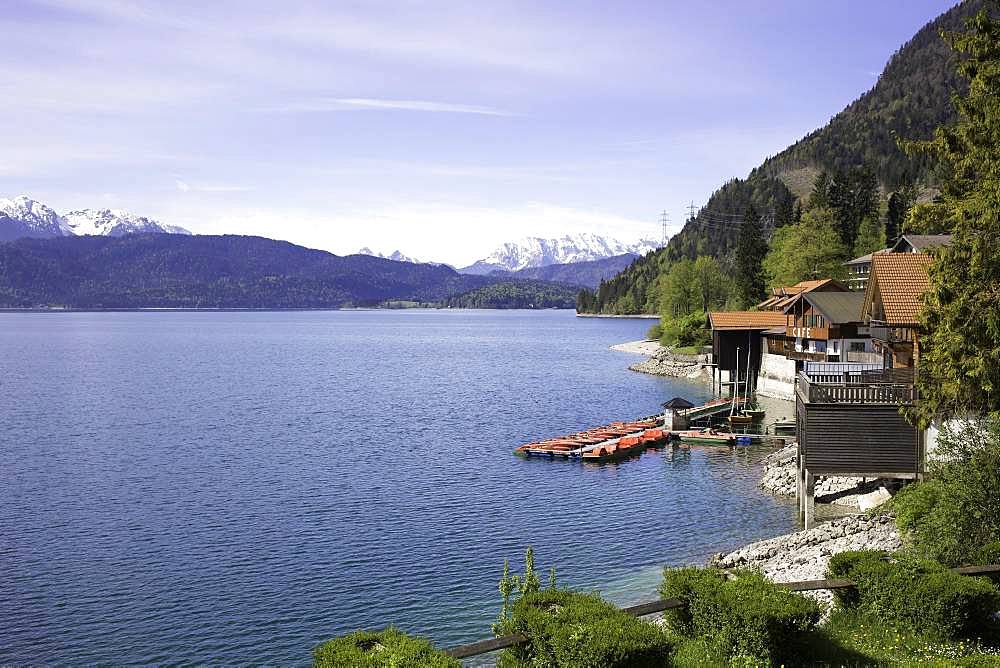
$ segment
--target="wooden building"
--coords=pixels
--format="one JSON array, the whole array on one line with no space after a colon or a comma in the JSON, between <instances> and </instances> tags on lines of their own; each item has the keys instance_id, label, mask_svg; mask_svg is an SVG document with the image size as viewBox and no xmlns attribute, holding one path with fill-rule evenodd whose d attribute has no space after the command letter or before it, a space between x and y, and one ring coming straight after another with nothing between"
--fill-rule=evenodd
<instances>
[{"instance_id":1,"label":"wooden building","mask_svg":"<svg viewBox=\"0 0 1000 668\"><path fill-rule=\"evenodd\" d=\"M922 474L924 458L922 433L901 416L900 408L912 404L917 398L911 375L904 375L884 370L852 374L799 372L796 384L796 414L799 511L808 529L813 523L815 476L820 475L915 480Z\"/></svg>"},{"instance_id":2,"label":"wooden building","mask_svg":"<svg viewBox=\"0 0 1000 668\"><path fill-rule=\"evenodd\" d=\"M882 356L885 368L912 368L917 366L919 358L919 317L923 296L929 285L928 270L932 257L921 253L886 253L876 255L873 259L872 271L864 299L863 316L868 323L875 352Z\"/></svg>"},{"instance_id":3,"label":"wooden building","mask_svg":"<svg viewBox=\"0 0 1000 668\"><path fill-rule=\"evenodd\" d=\"M862 309L865 295L857 292L805 292L798 295L785 306L786 323L783 329L766 332L766 353L796 361L796 371L802 370L804 361L829 362L872 362L873 351L867 327L863 319Z\"/></svg>"},{"instance_id":4,"label":"wooden building","mask_svg":"<svg viewBox=\"0 0 1000 668\"><path fill-rule=\"evenodd\" d=\"M875 253L862 307L862 317L867 323L874 348L883 361L878 369L851 370L847 364L802 370L796 378L796 416L798 439L798 493L800 511L808 527L812 522L815 475L830 475L878 478L916 479L923 474L926 448L925 434L904 419L899 410L919 400L913 378L919 362L920 313L923 296L929 285L927 270L933 258L923 253Z\"/></svg>"},{"instance_id":5,"label":"wooden building","mask_svg":"<svg viewBox=\"0 0 1000 668\"><path fill-rule=\"evenodd\" d=\"M786 319L784 313L773 311L731 311L731 312L709 312L709 324L712 330L712 344L713 360L720 387L733 382L745 382L749 376L751 389L761 362L762 338L763 331L784 325Z\"/></svg>"}]
</instances>

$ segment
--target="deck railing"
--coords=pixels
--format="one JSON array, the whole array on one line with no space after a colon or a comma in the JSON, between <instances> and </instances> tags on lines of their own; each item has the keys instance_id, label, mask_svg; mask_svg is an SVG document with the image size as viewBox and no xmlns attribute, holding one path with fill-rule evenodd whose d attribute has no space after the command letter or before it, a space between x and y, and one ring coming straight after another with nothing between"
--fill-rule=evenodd
<instances>
[{"instance_id":1,"label":"deck railing","mask_svg":"<svg viewBox=\"0 0 1000 668\"><path fill-rule=\"evenodd\" d=\"M913 404L917 398L916 388L912 383L912 370L889 370L881 372L872 372L829 374L799 372L797 379L797 390L806 403L890 404Z\"/></svg>"},{"instance_id":2,"label":"deck railing","mask_svg":"<svg viewBox=\"0 0 1000 668\"><path fill-rule=\"evenodd\" d=\"M480 641L452 648L445 652L454 658L461 659L526 644L530 639L520 634L514 634ZM829 590L851 588L857 586L853 581L842 579L826 579L785 583L776 583L779 587L796 592L819 590ZM679 599L662 599L623 608L623 612L636 617L648 615L684 607L684 602ZM957 573L969 576L1000 576L1000 565L985 565L983 566L968 566L951 569Z\"/></svg>"},{"instance_id":3,"label":"deck railing","mask_svg":"<svg viewBox=\"0 0 1000 668\"><path fill-rule=\"evenodd\" d=\"M902 327L877 320L871 320L869 324L869 333L872 339L888 343L904 343L913 341L913 330L907 327Z\"/></svg>"}]
</instances>

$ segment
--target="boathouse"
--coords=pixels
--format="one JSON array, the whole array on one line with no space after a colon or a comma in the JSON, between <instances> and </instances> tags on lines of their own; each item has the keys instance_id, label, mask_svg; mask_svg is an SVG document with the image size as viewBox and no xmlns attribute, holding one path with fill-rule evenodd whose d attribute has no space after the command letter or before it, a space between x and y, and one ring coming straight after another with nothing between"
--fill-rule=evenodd
<instances>
[{"instance_id":1,"label":"boathouse","mask_svg":"<svg viewBox=\"0 0 1000 668\"><path fill-rule=\"evenodd\" d=\"M923 475L926 449L924 433L905 420L899 410L918 401L914 378L919 359L919 315L923 295L928 286L927 268L933 258L919 253L878 253L873 256L872 268L864 298L861 317L867 322L874 349L881 358L881 363L871 365L845 362L822 365L809 363L796 377L796 407L799 510L808 528L813 522L814 482L817 475L914 480Z\"/></svg>"},{"instance_id":2,"label":"boathouse","mask_svg":"<svg viewBox=\"0 0 1000 668\"><path fill-rule=\"evenodd\" d=\"M730 311L709 313L709 322L712 332L713 371L721 388L728 386L735 392L734 383L743 383L749 377L752 391L757 372L760 368L763 332L776 327L784 327L786 319L784 313L773 311Z\"/></svg>"}]
</instances>

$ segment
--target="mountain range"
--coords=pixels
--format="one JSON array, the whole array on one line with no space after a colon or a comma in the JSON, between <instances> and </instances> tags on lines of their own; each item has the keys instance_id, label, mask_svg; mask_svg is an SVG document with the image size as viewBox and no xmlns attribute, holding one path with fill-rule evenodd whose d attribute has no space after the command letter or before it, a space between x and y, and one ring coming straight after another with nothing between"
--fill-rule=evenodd
<instances>
[{"instance_id":1,"label":"mountain range","mask_svg":"<svg viewBox=\"0 0 1000 668\"><path fill-rule=\"evenodd\" d=\"M0 198L0 241L7 241L23 237L44 238L87 235L106 236L122 236L127 234L148 233L191 234L181 227L169 225L119 209L82 209L61 215L50 207L27 196L21 195L10 199Z\"/></svg>"},{"instance_id":2,"label":"mountain range","mask_svg":"<svg viewBox=\"0 0 1000 668\"><path fill-rule=\"evenodd\" d=\"M462 273L483 275L495 272L517 272L523 269L594 261L628 254L636 257L641 256L658 247L656 242L644 240L631 244L626 244L614 239L590 233L579 233L552 239L530 237L503 244L486 257L466 267L457 270Z\"/></svg>"},{"instance_id":3,"label":"mountain range","mask_svg":"<svg viewBox=\"0 0 1000 668\"><path fill-rule=\"evenodd\" d=\"M498 276L465 275L443 265L406 263L361 254L342 256L261 237L226 235L138 234L122 236L62 235L45 238L26 237L0 244L0 308L31 308L53 306L84 309L183 308L329 309L353 306L379 306L393 301L427 305L447 305L446 300L489 286L499 286L492 292L450 304L495 308L530 306L534 308L571 305L579 288L557 283Z\"/></svg>"},{"instance_id":4,"label":"mountain range","mask_svg":"<svg viewBox=\"0 0 1000 668\"><path fill-rule=\"evenodd\" d=\"M417 264L423 264L420 260L404 254L401 251L397 250L388 255L376 252L368 247L363 247L356 253L360 255L365 255L402 262L407 262ZM437 263L428 263L432 265Z\"/></svg>"}]
</instances>

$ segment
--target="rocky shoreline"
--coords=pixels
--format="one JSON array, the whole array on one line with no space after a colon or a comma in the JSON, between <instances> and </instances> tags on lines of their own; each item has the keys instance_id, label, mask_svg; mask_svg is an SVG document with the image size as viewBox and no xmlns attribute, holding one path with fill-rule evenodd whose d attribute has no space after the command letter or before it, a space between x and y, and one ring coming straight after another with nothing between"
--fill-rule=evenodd
<instances>
[{"instance_id":1,"label":"rocky shoreline","mask_svg":"<svg viewBox=\"0 0 1000 668\"><path fill-rule=\"evenodd\" d=\"M811 529L752 543L726 554L720 553L711 559L710 565L722 568L758 568L766 577L775 582L788 582L824 579L830 558L840 552L854 550L882 550L893 552L902 548L902 542L893 516L887 512L875 515L852 515L829 521ZM833 599L829 590L817 590L808 594L827 604Z\"/></svg>"},{"instance_id":2,"label":"rocky shoreline","mask_svg":"<svg viewBox=\"0 0 1000 668\"><path fill-rule=\"evenodd\" d=\"M809 529L755 542L727 553L718 553L708 563L720 568L756 568L775 583L823 579L831 557L840 552L852 550L881 550L893 552L903 547L894 517L888 512L873 514L852 514L836 518ZM892 486L885 481L843 477L817 478L816 487L816 503L842 506L844 510L852 509L855 513L880 505L890 498ZM796 490L795 444L769 455L764 461L764 469L759 485L762 490L777 496L795 496ZM823 589L806 593L825 604L832 601L832 593Z\"/></svg>"},{"instance_id":3,"label":"rocky shoreline","mask_svg":"<svg viewBox=\"0 0 1000 668\"><path fill-rule=\"evenodd\" d=\"M649 359L630 365L629 369L638 372L661 376L690 379L699 379L710 380L711 372L708 362L707 356L679 354L653 340L642 340L613 345L611 349L629 353L646 355Z\"/></svg>"}]
</instances>

